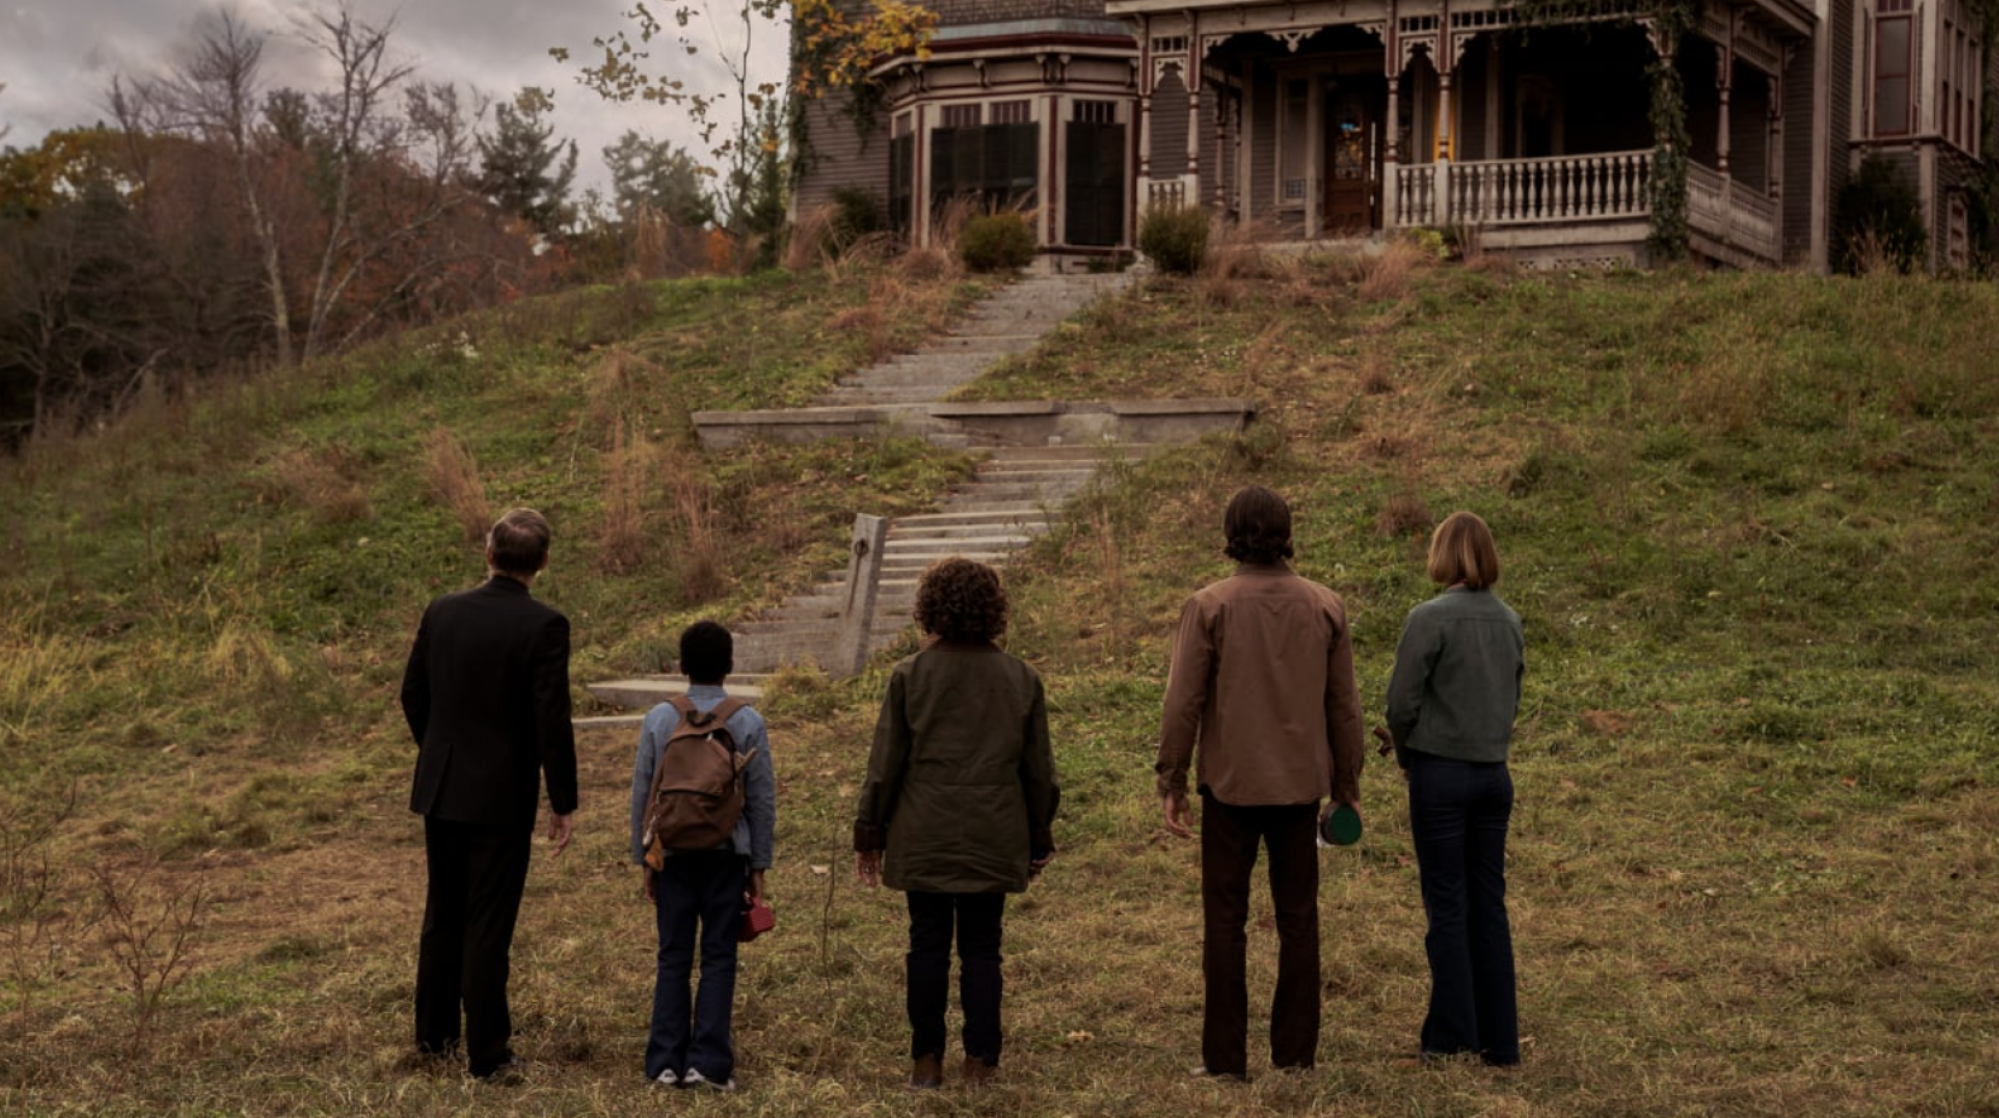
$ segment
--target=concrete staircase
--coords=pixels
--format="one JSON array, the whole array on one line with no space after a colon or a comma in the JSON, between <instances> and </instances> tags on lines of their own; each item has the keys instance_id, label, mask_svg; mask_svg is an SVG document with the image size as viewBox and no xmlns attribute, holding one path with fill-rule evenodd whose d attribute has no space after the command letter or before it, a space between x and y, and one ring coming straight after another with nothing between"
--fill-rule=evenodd
<instances>
[{"instance_id":1,"label":"concrete staircase","mask_svg":"<svg viewBox=\"0 0 1999 1118\"><path fill-rule=\"evenodd\" d=\"M1012 284L977 306L947 334L912 354L900 355L841 380L800 415L830 409L894 414L935 441L985 453L969 481L944 496L936 512L893 519L888 528L877 600L870 628L870 648L877 651L894 643L911 626L915 592L922 571L938 557L955 554L1000 566L1015 552L1049 528L1052 517L1110 461L1141 459L1151 444L1062 441L1061 435L1046 435L1050 445L1008 446L975 429L938 432L926 409L1003 358L1027 351L1087 303L1132 282L1128 274L1033 276ZM846 571L834 571L812 589L753 619L734 623L736 672L730 679L731 690L753 698L766 675L785 666L833 663L844 606ZM644 709L686 689L684 678L665 676L588 685L594 695L613 706ZM638 714L579 720L579 725L635 724L644 716Z\"/></svg>"},{"instance_id":2,"label":"concrete staircase","mask_svg":"<svg viewBox=\"0 0 1999 1118\"><path fill-rule=\"evenodd\" d=\"M819 407L920 405L938 400L956 388L980 377L1000 359L1030 350L1056 326L1095 299L1121 289L1132 281L1125 272L1099 275L1063 274L1030 276L1004 288L976 306L947 332L910 354L902 354L842 379L814 402Z\"/></svg>"},{"instance_id":3,"label":"concrete staircase","mask_svg":"<svg viewBox=\"0 0 1999 1118\"><path fill-rule=\"evenodd\" d=\"M911 625L916 586L924 569L939 557L959 555L1003 568L1010 555L1044 532L1065 503L1090 482L1108 455L1136 461L1149 447L995 448L969 481L946 495L937 512L893 519L889 525L870 644L874 651L889 646ZM842 609L846 572L831 572L810 592L737 627L736 664L744 671L769 672L787 664L832 663Z\"/></svg>"}]
</instances>

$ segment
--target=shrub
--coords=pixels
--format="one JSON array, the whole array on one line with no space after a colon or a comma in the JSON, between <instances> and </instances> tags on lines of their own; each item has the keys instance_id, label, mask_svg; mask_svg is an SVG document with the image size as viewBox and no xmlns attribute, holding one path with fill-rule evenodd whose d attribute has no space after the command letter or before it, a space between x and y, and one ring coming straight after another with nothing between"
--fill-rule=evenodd
<instances>
[{"instance_id":1,"label":"shrub","mask_svg":"<svg viewBox=\"0 0 1999 1118\"><path fill-rule=\"evenodd\" d=\"M844 186L833 193L834 211L827 230L830 251L834 256L843 253L856 242L869 235L885 231L886 227L875 198L866 191Z\"/></svg>"},{"instance_id":2,"label":"shrub","mask_svg":"<svg viewBox=\"0 0 1999 1118\"><path fill-rule=\"evenodd\" d=\"M1034 260L1037 248L1033 232L1023 214L1011 210L972 217L965 225L957 240L958 256L969 270L980 273L1014 270L1024 267Z\"/></svg>"},{"instance_id":3,"label":"shrub","mask_svg":"<svg viewBox=\"0 0 1999 1118\"><path fill-rule=\"evenodd\" d=\"M1917 192L1889 160L1872 153L1864 159L1837 197L1835 222L1842 235L1838 264L1839 270L1852 274L1891 267L1905 274L1918 264L1926 254L1928 237Z\"/></svg>"},{"instance_id":4,"label":"shrub","mask_svg":"<svg viewBox=\"0 0 1999 1118\"><path fill-rule=\"evenodd\" d=\"M1139 248L1161 271L1191 276L1200 269L1205 258L1209 232L1209 223L1206 211L1197 206L1152 209L1142 220L1139 231Z\"/></svg>"}]
</instances>

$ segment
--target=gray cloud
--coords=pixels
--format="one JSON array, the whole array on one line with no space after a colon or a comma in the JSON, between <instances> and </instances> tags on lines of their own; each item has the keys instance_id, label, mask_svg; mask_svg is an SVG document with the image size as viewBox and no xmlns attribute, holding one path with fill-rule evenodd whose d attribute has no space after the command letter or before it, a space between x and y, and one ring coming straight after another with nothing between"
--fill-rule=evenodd
<instances>
[{"instance_id":1,"label":"gray cloud","mask_svg":"<svg viewBox=\"0 0 1999 1118\"><path fill-rule=\"evenodd\" d=\"M394 16L394 46L424 80L454 82L502 100L529 84L554 92L556 134L579 143L579 183L602 185L607 179L600 151L627 129L694 147L697 141L678 107L606 103L574 82L577 64L594 56L591 39L630 27L622 18L630 0L569 0L565 3L480 0L404 0L392 9L389 0L357 0L356 13L374 22ZM13 126L7 143L31 146L50 130L87 125L107 118L107 92L114 77L162 70L191 41L203 16L216 5L188 0L14 0L0 14L0 124ZM296 35L295 24L315 9L299 0L238 0L233 9L248 25L270 36L264 57L268 84L322 88L328 68ZM652 61L677 67L692 86L719 91L731 85L714 54L715 43L735 41L739 11L716 5L711 23L698 17L689 32L704 50L690 59L672 41L652 43ZM785 53L784 29L766 25L757 29L752 73L774 81L782 77ZM572 62L556 63L546 52L559 45L572 51ZM671 8L654 7L670 20Z\"/></svg>"}]
</instances>

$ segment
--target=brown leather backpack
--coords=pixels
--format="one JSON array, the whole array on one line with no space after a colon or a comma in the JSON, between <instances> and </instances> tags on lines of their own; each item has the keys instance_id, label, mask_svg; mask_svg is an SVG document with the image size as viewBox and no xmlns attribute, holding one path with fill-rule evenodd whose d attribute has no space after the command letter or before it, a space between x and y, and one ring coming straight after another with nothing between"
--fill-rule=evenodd
<instances>
[{"instance_id":1,"label":"brown leather backpack","mask_svg":"<svg viewBox=\"0 0 1999 1118\"><path fill-rule=\"evenodd\" d=\"M655 870L663 868L668 851L711 850L729 840L744 809L745 797L741 773L754 751L740 753L725 723L747 703L735 698L726 698L710 711L700 712L685 695L671 699L680 721L667 740L656 765L649 792L642 836L646 864Z\"/></svg>"}]
</instances>

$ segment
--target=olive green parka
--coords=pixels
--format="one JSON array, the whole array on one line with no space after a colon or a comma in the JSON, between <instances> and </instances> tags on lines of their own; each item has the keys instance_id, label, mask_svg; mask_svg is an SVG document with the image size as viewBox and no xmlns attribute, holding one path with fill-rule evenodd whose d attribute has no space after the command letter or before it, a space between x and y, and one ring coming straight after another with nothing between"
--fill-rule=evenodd
<instances>
[{"instance_id":1,"label":"olive green parka","mask_svg":"<svg viewBox=\"0 0 1999 1118\"><path fill-rule=\"evenodd\" d=\"M910 892L963 893L1021 892L1028 886L1030 858L1053 852L1052 823L1059 801L1041 678L1029 665L992 645L939 642L896 664L879 716L857 811L855 850L885 850L883 880L889 887Z\"/></svg>"}]
</instances>

